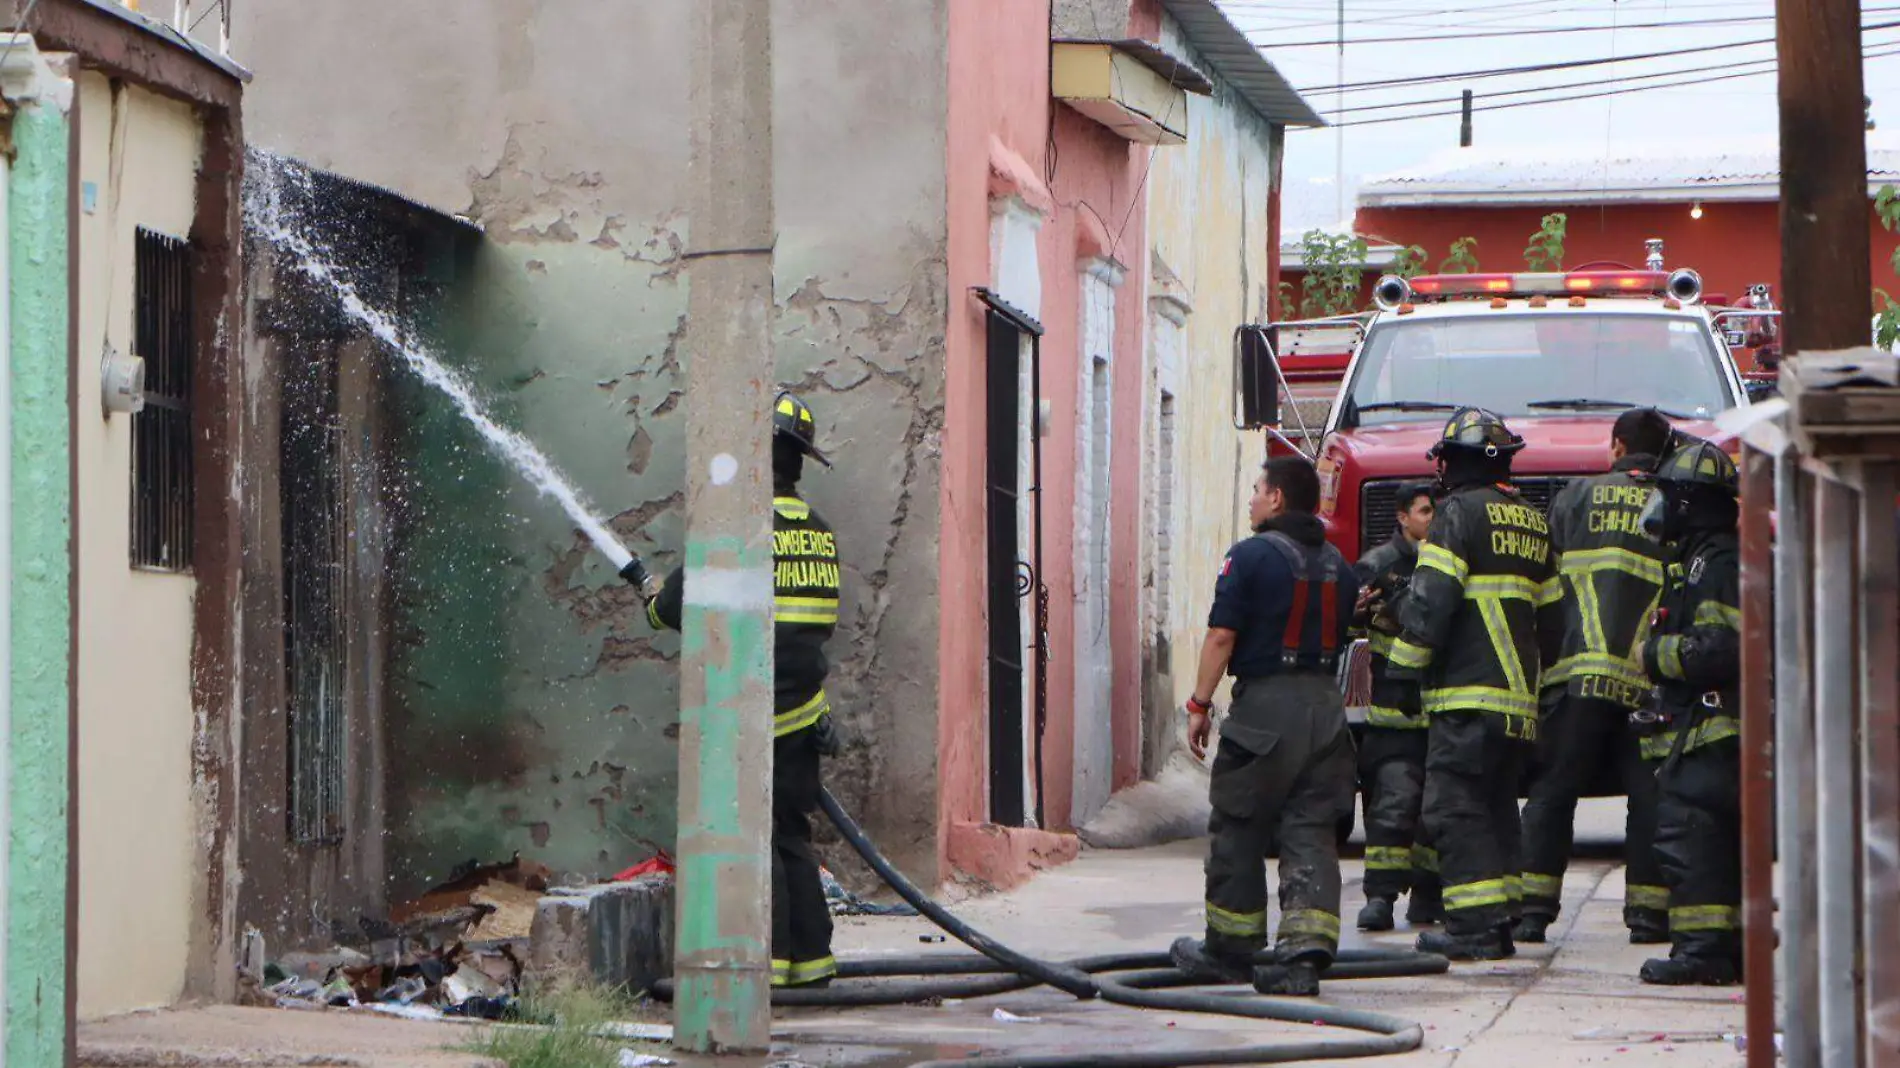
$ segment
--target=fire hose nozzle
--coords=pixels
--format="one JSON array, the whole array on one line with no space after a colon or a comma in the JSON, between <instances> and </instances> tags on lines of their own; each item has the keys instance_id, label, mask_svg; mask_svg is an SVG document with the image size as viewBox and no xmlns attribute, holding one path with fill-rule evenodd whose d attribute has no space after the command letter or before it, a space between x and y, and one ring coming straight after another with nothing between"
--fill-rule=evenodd
<instances>
[{"instance_id":1,"label":"fire hose nozzle","mask_svg":"<svg viewBox=\"0 0 1900 1068\"><path fill-rule=\"evenodd\" d=\"M661 584L647 572L642 561L636 555L619 572L620 577L638 589L644 599L651 600L659 594Z\"/></svg>"}]
</instances>

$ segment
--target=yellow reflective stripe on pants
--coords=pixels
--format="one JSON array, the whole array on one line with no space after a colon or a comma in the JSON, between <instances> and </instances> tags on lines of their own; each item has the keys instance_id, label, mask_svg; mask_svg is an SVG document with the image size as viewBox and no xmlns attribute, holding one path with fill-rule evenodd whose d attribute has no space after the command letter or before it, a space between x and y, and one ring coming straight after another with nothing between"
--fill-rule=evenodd
<instances>
[{"instance_id":1,"label":"yellow reflective stripe on pants","mask_svg":"<svg viewBox=\"0 0 1900 1068\"><path fill-rule=\"evenodd\" d=\"M829 711L828 697L825 691L821 690L806 702L795 708L775 715L774 726L774 737L784 736L813 725Z\"/></svg>"},{"instance_id":2,"label":"yellow reflective stripe on pants","mask_svg":"<svg viewBox=\"0 0 1900 1068\"><path fill-rule=\"evenodd\" d=\"M831 977L837 973L838 967L835 956L828 956L814 960L792 963L789 972L789 981L793 986Z\"/></svg>"},{"instance_id":3,"label":"yellow reflective stripe on pants","mask_svg":"<svg viewBox=\"0 0 1900 1068\"><path fill-rule=\"evenodd\" d=\"M1626 884L1625 904L1630 907L1660 911L1668 910L1669 894L1666 887L1640 884Z\"/></svg>"},{"instance_id":4,"label":"yellow reflective stripe on pants","mask_svg":"<svg viewBox=\"0 0 1900 1068\"><path fill-rule=\"evenodd\" d=\"M1210 931L1232 937L1245 938L1265 936L1267 928L1267 913L1265 909L1252 913L1242 914L1223 909L1208 902L1205 906L1206 923Z\"/></svg>"},{"instance_id":5,"label":"yellow reflective stripe on pants","mask_svg":"<svg viewBox=\"0 0 1900 1068\"><path fill-rule=\"evenodd\" d=\"M1552 899L1560 898L1562 885L1562 876L1527 872L1520 876L1524 896Z\"/></svg>"},{"instance_id":6,"label":"yellow reflective stripe on pants","mask_svg":"<svg viewBox=\"0 0 1900 1068\"><path fill-rule=\"evenodd\" d=\"M1367 640L1369 651L1376 655L1389 656L1395 639L1395 635L1374 631L1369 633Z\"/></svg>"},{"instance_id":7,"label":"yellow reflective stripe on pants","mask_svg":"<svg viewBox=\"0 0 1900 1068\"><path fill-rule=\"evenodd\" d=\"M1440 861L1438 852L1434 849L1423 845L1413 845L1411 852L1411 859L1414 870L1435 873L1439 871Z\"/></svg>"},{"instance_id":8,"label":"yellow reflective stripe on pants","mask_svg":"<svg viewBox=\"0 0 1900 1068\"><path fill-rule=\"evenodd\" d=\"M779 959L772 959L771 964L772 974L770 983L774 986L783 986L788 982L792 965L789 960Z\"/></svg>"},{"instance_id":9,"label":"yellow reflective stripe on pants","mask_svg":"<svg viewBox=\"0 0 1900 1068\"><path fill-rule=\"evenodd\" d=\"M1723 627L1740 631L1742 618L1740 610L1716 601L1705 601L1697 605L1693 617L1693 625Z\"/></svg>"},{"instance_id":10,"label":"yellow reflective stripe on pants","mask_svg":"<svg viewBox=\"0 0 1900 1068\"><path fill-rule=\"evenodd\" d=\"M1520 876L1512 875L1503 876L1508 899L1513 903L1520 902L1524 896L1523 884Z\"/></svg>"},{"instance_id":11,"label":"yellow reflective stripe on pants","mask_svg":"<svg viewBox=\"0 0 1900 1068\"><path fill-rule=\"evenodd\" d=\"M1508 904L1511 899L1505 878L1495 878L1468 883L1445 886L1442 893L1443 902L1447 910L1454 911Z\"/></svg>"},{"instance_id":12,"label":"yellow reflective stripe on pants","mask_svg":"<svg viewBox=\"0 0 1900 1068\"><path fill-rule=\"evenodd\" d=\"M1366 723L1370 726L1392 729L1422 729L1428 726L1428 722L1422 714L1414 714L1383 706L1374 705L1367 708Z\"/></svg>"},{"instance_id":13,"label":"yellow reflective stripe on pants","mask_svg":"<svg viewBox=\"0 0 1900 1068\"><path fill-rule=\"evenodd\" d=\"M838 622L839 601L837 597L814 597L778 596L775 600L775 621L781 623L826 625Z\"/></svg>"},{"instance_id":14,"label":"yellow reflective stripe on pants","mask_svg":"<svg viewBox=\"0 0 1900 1068\"><path fill-rule=\"evenodd\" d=\"M1454 711L1479 711L1535 719L1537 712L1536 698L1529 693L1496 687L1478 686L1459 686L1424 691L1421 695L1423 710L1428 713Z\"/></svg>"},{"instance_id":15,"label":"yellow reflective stripe on pants","mask_svg":"<svg viewBox=\"0 0 1900 1068\"><path fill-rule=\"evenodd\" d=\"M1316 937L1336 942L1340 932L1340 921L1338 915L1319 909L1297 909L1283 913L1276 940L1284 941L1292 937Z\"/></svg>"},{"instance_id":16,"label":"yellow reflective stripe on pants","mask_svg":"<svg viewBox=\"0 0 1900 1068\"><path fill-rule=\"evenodd\" d=\"M1406 871L1412 867L1412 849L1408 847L1378 846L1367 846L1365 850L1365 866L1367 870Z\"/></svg>"},{"instance_id":17,"label":"yellow reflective stripe on pants","mask_svg":"<svg viewBox=\"0 0 1900 1068\"><path fill-rule=\"evenodd\" d=\"M1607 570L1622 571L1659 587L1664 584L1664 568L1660 561L1629 550L1615 547L1606 547L1597 549L1567 551L1560 555L1558 565L1560 573L1567 575L1583 574Z\"/></svg>"},{"instance_id":18,"label":"yellow reflective stripe on pants","mask_svg":"<svg viewBox=\"0 0 1900 1068\"><path fill-rule=\"evenodd\" d=\"M1739 907L1723 905L1694 905L1690 906L1674 906L1668 909L1671 932L1739 930L1742 925Z\"/></svg>"},{"instance_id":19,"label":"yellow reflective stripe on pants","mask_svg":"<svg viewBox=\"0 0 1900 1068\"><path fill-rule=\"evenodd\" d=\"M1469 566L1466 561L1444 547L1428 542L1419 547L1417 567L1438 570L1463 584L1469 575Z\"/></svg>"},{"instance_id":20,"label":"yellow reflective stripe on pants","mask_svg":"<svg viewBox=\"0 0 1900 1068\"><path fill-rule=\"evenodd\" d=\"M1404 668L1421 669L1431 664L1433 654L1431 649L1411 643L1402 638L1394 638L1388 657L1392 665Z\"/></svg>"}]
</instances>

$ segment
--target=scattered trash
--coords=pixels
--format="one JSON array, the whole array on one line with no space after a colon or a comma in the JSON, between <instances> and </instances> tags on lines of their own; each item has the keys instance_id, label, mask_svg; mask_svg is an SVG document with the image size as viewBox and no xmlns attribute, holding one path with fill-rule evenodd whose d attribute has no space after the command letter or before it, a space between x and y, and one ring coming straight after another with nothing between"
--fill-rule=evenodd
<instances>
[{"instance_id":1,"label":"scattered trash","mask_svg":"<svg viewBox=\"0 0 1900 1068\"><path fill-rule=\"evenodd\" d=\"M820 866L821 882L832 914L842 916L855 915L878 916L917 916L916 910L908 904L901 903L882 905L869 902L846 889L840 884L829 870Z\"/></svg>"},{"instance_id":2,"label":"scattered trash","mask_svg":"<svg viewBox=\"0 0 1900 1068\"><path fill-rule=\"evenodd\" d=\"M634 880L646 875L654 874L673 875L676 871L676 866L672 857L661 849L652 857L618 873L611 878L609 882L622 882Z\"/></svg>"},{"instance_id":3,"label":"scattered trash","mask_svg":"<svg viewBox=\"0 0 1900 1068\"><path fill-rule=\"evenodd\" d=\"M1000 1007L994 1010L993 1017L996 1021L1004 1023L1042 1023L1042 1018L1016 1015Z\"/></svg>"},{"instance_id":4,"label":"scattered trash","mask_svg":"<svg viewBox=\"0 0 1900 1068\"><path fill-rule=\"evenodd\" d=\"M946 936L939 934L927 934L919 936L919 943L932 944L944 943L946 940Z\"/></svg>"},{"instance_id":5,"label":"scattered trash","mask_svg":"<svg viewBox=\"0 0 1900 1068\"><path fill-rule=\"evenodd\" d=\"M463 908L474 907L473 896L491 883L499 882L539 893L547 890L552 873L546 866L530 861L524 862L517 854L507 863L482 865L472 860L452 872L450 878L415 900L391 907L389 923L405 927L420 918L444 915Z\"/></svg>"},{"instance_id":6,"label":"scattered trash","mask_svg":"<svg viewBox=\"0 0 1900 1068\"><path fill-rule=\"evenodd\" d=\"M378 1013L395 1017L414 1020L435 1021L443 1019L445 1014L439 1010L427 1006L408 1004L371 1004L365 1007Z\"/></svg>"},{"instance_id":7,"label":"scattered trash","mask_svg":"<svg viewBox=\"0 0 1900 1068\"><path fill-rule=\"evenodd\" d=\"M624 1048L619 1051L618 1062L620 1068L665 1068L676 1065L676 1061L663 1057L638 1053L633 1050Z\"/></svg>"},{"instance_id":8,"label":"scattered trash","mask_svg":"<svg viewBox=\"0 0 1900 1068\"><path fill-rule=\"evenodd\" d=\"M1731 1033L1723 1036L1723 1040L1732 1043L1734 1049L1738 1052L1746 1053L1747 1047L1747 1039L1745 1034L1739 1033ZM1778 1055L1784 1054L1784 1035L1780 1032L1776 1032L1774 1036L1775 1049Z\"/></svg>"}]
</instances>

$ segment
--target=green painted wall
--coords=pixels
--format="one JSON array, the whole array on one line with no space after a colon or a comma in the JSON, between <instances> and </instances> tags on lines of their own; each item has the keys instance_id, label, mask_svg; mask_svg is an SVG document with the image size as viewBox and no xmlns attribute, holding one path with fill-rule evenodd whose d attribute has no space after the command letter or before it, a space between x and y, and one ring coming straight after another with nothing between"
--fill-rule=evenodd
<instances>
[{"instance_id":1,"label":"green painted wall","mask_svg":"<svg viewBox=\"0 0 1900 1068\"><path fill-rule=\"evenodd\" d=\"M64 1062L65 1026L70 618L70 493L68 219L68 115L53 104L22 105L13 121L14 161L10 170L11 433L12 519L10 729L8 743L8 833L5 1049L14 1068L52 1068Z\"/></svg>"}]
</instances>

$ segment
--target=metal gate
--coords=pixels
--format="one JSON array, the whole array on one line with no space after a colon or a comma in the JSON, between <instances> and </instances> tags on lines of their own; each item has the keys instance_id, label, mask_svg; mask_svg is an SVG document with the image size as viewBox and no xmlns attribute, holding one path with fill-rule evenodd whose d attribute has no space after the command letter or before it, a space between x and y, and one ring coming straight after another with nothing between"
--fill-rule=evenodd
<instances>
[{"instance_id":1,"label":"metal gate","mask_svg":"<svg viewBox=\"0 0 1900 1068\"><path fill-rule=\"evenodd\" d=\"M324 350L318 358L287 361L282 412L280 481L284 570L284 639L290 724L288 812L292 839L301 845L337 841L343 834L344 759L346 702L343 608L346 602L346 538L342 470L342 431L338 407L337 364L332 354Z\"/></svg>"},{"instance_id":2,"label":"metal gate","mask_svg":"<svg viewBox=\"0 0 1900 1068\"><path fill-rule=\"evenodd\" d=\"M1046 727L1049 592L1042 579L1041 445L1037 426L1040 409L1040 323L980 288L976 292L989 309L986 319L987 468L989 611L989 821L999 825L1022 826L1029 822L1029 803L1025 795L1025 656L1032 658L1028 706L1034 727L1035 757L1029 771L1033 781L1035 825L1043 825L1042 743ZM1029 485L1022 484L1023 419L1021 386L1023 341L1029 341ZM1021 559L1022 535L1019 505L1026 497L1030 504L1030 559ZM1031 597L1027 640L1020 600Z\"/></svg>"}]
</instances>

